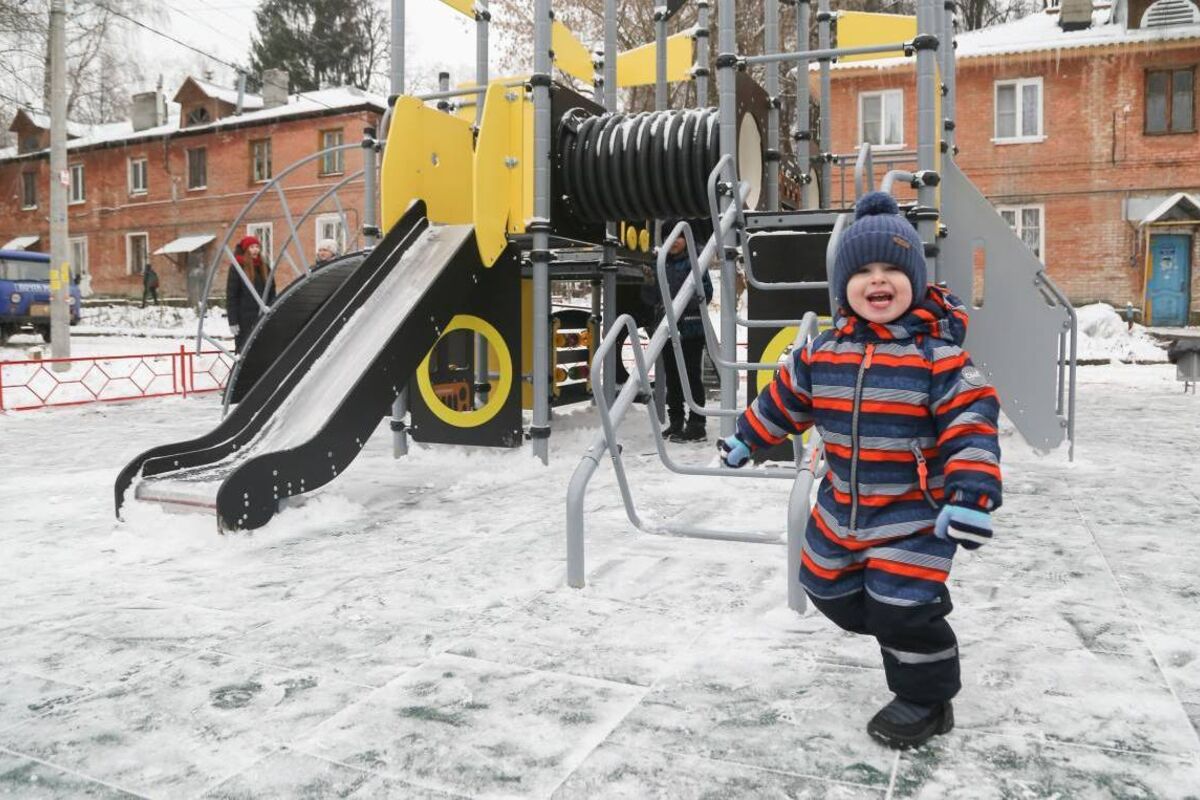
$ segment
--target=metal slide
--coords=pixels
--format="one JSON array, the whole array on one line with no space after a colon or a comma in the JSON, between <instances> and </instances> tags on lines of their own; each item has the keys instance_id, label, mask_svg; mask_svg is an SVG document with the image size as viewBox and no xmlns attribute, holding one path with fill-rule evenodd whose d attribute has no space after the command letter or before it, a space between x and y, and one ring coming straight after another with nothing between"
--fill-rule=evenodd
<instances>
[{"instance_id":1,"label":"metal slide","mask_svg":"<svg viewBox=\"0 0 1200 800\"><path fill-rule=\"evenodd\" d=\"M482 267L471 226L429 226L424 205L418 201L337 290L213 432L193 440L154 448L133 460L118 477L114 491L118 515L127 490L136 480L135 497L170 507L215 510L220 529L254 529L269 521L285 498L313 490L331 481L349 465L389 410L392 402L463 303L463 289L473 286Z\"/></svg>"}]
</instances>

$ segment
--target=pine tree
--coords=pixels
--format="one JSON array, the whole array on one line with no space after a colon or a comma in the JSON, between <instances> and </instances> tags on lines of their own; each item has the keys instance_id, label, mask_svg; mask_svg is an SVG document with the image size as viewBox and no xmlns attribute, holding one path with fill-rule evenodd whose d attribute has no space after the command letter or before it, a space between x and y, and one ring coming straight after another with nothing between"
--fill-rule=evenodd
<instances>
[{"instance_id":1,"label":"pine tree","mask_svg":"<svg viewBox=\"0 0 1200 800\"><path fill-rule=\"evenodd\" d=\"M331 86L352 86L368 90L375 78L382 78L388 47L388 20L375 0L263 0L255 13L257 29L251 41L250 65L253 72L259 75L266 69L281 69L288 72L292 89L296 91L310 91Z\"/></svg>"}]
</instances>

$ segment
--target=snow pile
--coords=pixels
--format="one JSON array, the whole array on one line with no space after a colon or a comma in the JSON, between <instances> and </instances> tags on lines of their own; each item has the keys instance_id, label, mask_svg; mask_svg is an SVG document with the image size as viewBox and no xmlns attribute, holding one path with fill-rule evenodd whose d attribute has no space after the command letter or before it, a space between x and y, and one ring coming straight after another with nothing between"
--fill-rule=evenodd
<instances>
[{"instance_id":1,"label":"snow pile","mask_svg":"<svg viewBox=\"0 0 1200 800\"><path fill-rule=\"evenodd\" d=\"M1148 334L1143 326L1134 324L1130 330L1125 321L1112 306L1103 302L1076 308L1078 323L1079 342L1077 355L1079 360L1106 359L1129 363L1134 362L1162 362L1167 360L1164 348Z\"/></svg>"},{"instance_id":2,"label":"snow pile","mask_svg":"<svg viewBox=\"0 0 1200 800\"><path fill-rule=\"evenodd\" d=\"M197 330L198 316L196 309L189 306L182 307L162 305L150 305L144 308L134 304L111 304L83 307L81 322L72 328L72 334L165 337L194 336ZM229 336L228 326L224 308L209 308L206 315L205 332L220 337Z\"/></svg>"}]
</instances>

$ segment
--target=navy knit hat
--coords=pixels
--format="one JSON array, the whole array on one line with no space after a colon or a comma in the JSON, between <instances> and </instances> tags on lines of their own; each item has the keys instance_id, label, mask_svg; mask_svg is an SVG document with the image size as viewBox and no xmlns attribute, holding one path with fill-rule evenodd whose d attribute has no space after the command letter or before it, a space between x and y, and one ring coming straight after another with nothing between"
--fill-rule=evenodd
<instances>
[{"instance_id":1,"label":"navy knit hat","mask_svg":"<svg viewBox=\"0 0 1200 800\"><path fill-rule=\"evenodd\" d=\"M846 292L849 279L859 269L868 264L878 262L894 264L902 269L911 282L914 304L924 296L927 279L923 244L916 230L899 212L898 204L890 194L877 191L866 194L857 202L854 222L843 231L837 248L833 277L833 286L836 303L847 306Z\"/></svg>"}]
</instances>

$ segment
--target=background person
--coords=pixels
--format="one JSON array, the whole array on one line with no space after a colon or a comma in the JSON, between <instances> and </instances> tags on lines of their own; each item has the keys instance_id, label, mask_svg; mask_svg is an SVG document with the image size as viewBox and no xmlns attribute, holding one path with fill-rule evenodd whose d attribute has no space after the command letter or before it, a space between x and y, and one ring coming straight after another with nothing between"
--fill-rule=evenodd
<instances>
[{"instance_id":1,"label":"background person","mask_svg":"<svg viewBox=\"0 0 1200 800\"><path fill-rule=\"evenodd\" d=\"M230 328L235 340L235 352L241 353L262 311L254 293L269 305L275 298L275 286L261 253L261 243L255 236L246 236L236 246L234 255L245 276L244 280L232 264L229 269L226 288L227 314ZM247 279L253 286L253 293L247 284Z\"/></svg>"}]
</instances>

